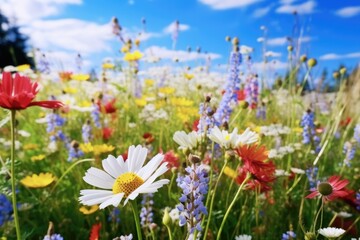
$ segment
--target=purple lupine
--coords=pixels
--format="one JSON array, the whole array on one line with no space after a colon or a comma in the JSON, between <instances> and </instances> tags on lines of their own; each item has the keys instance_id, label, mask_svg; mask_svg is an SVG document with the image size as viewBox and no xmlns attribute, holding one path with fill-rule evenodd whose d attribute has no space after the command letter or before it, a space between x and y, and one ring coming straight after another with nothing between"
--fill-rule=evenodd
<instances>
[{"instance_id":1,"label":"purple lupine","mask_svg":"<svg viewBox=\"0 0 360 240\"><path fill-rule=\"evenodd\" d=\"M96 104L94 99L92 99L92 106L91 117L94 123L94 124L97 128L101 128L100 117L100 109L98 105Z\"/></svg>"},{"instance_id":2,"label":"purple lupine","mask_svg":"<svg viewBox=\"0 0 360 240\"><path fill-rule=\"evenodd\" d=\"M196 229L198 238L201 234L202 229L201 224L204 215L208 214L203 202L206 195L208 191L208 178L207 173L203 166L198 164L201 160L197 157L193 156L190 158L194 159L195 158L200 160L198 161L191 161L194 162L190 166L186 168L187 175L178 177L177 182L178 186L182 189L182 194L179 199L181 203L176 206L180 212L179 221L179 225L183 227L186 223L188 229L189 239L194 239L194 234Z\"/></svg>"},{"instance_id":3,"label":"purple lupine","mask_svg":"<svg viewBox=\"0 0 360 240\"><path fill-rule=\"evenodd\" d=\"M256 118L264 120L266 120L266 106L264 102L262 102L261 107L260 105L257 109L256 116Z\"/></svg>"},{"instance_id":4,"label":"purple lupine","mask_svg":"<svg viewBox=\"0 0 360 240\"><path fill-rule=\"evenodd\" d=\"M296 239L296 234L292 231L287 231L287 232L282 234L282 240L289 240Z\"/></svg>"},{"instance_id":5,"label":"purple lupine","mask_svg":"<svg viewBox=\"0 0 360 240\"><path fill-rule=\"evenodd\" d=\"M52 234L51 236L47 235L42 239L44 240L63 240L63 237L59 234Z\"/></svg>"},{"instance_id":6,"label":"purple lupine","mask_svg":"<svg viewBox=\"0 0 360 240\"><path fill-rule=\"evenodd\" d=\"M118 208L113 208L113 209L110 213L108 217L108 221L111 222L116 223L120 223L120 209Z\"/></svg>"},{"instance_id":7,"label":"purple lupine","mask_svg":"<svg viewBox=\"0 0 360 240\"><path fill-rule=\"evenodd\" d=\"M356 198L355 202L357 206L356 207L357 210L360 211L360 193L356 193Z\"/></svg>"},{"instance_id":8,"label":"purple lupine","mask_svg":"<svg viewBox=\"0 0 360 240\"><path fill-rule=\"evenodd\" d=\"M358 145L360 145L360 124L357 124L354 129L354 136L353 136L356 141L357 141Z\"/></svg>"},{"instance_id":9,"label":"purple lupine","mask_svg":"<svg viewBox=\"0 0 360 240\"><path fill-rule=\"evenodd\" d=\"M306 169L306 171L305 171L310 185L310 189L315 188L317 184L317 177L318 171L318 167L314 167Z\"/></svg>"},{"instance_id":10,"label":"purple lupine","mask_svg":"<svg viewBox=\"0 0 360 240\"><path fill-rule=\"evenodd\" d=\"M45 54L42 54L39 61L37 66L38 70L42 73L49 74L50 72L50 64L48 60L47 59Z\"/></svg>"},{"instance_id":11,"label":"purple lupine","mask_svg":"<svg viewBox=\"0 0 360 240\"><path fill-rule=\"evenodd\" d=\"M237 93L240 89L240 85L239 70L242 59L242 54L238 51L232 51L230 55L230 63L227 81L226 80L225 90L218 108L214 116L217 122L221 124L228 123L234 106L238 103L238 98Z\"/></svg>"},{"instance_id":12,"label":"purple lupine","mask_svg":"<svg viewBox=\"0 0 360 240\"><path fill-rule=\"evenodd\" d=\"M314 113L309 109L304 113L300 124L303 128L303 144L308 144L312 143L313 144L315 148L315 152L317 153L319 152L321 148L320 143L320 139L316 134L314 121L315 117Z\"/></svg>"},{"instance_id":13,"label":"purple lupine","mask_svg":"<svg viewBox=\"0 0 360 240\"><path fill-rule=\"evenodd\" d=\"M215 112L212 106L210 106L211 97L210 96L206 96L205 101L204 103L200 103L199 107L199 111L200 117L198 125L198 132L201 133L209 133L210 129L214 127L214 126L218 126L219 124L214 117L214 114Z\"/></svg>"},{"instance_id":14,"label":"purple lupine","mask_svg":"<svg viewBox=\"0 0 360 240\"><path fill-rule=\"evenodd\" d=\"M256 108L257 104L258 104L259 90L259 85L258 76L256 75L251 74L247 77L245 87L244 89L246 98L245 96L245 99L246 101L252 109Z\"/></svg>"},{"instance_id":15,"label":"purple lupine","mask_svg":"<svg viewBox=\"0 0 360 240\"><path fill-rule=\"evenodd\" d=\"M50 142L54 142L58 140L59 140L65 143L65 146L67 146L69 141L68 140L67 136L64 134L61 128L65 125L66 120L54 111L53 112L46 115L47 128L46 129L47 131L50 135Z\"/></svg>"},{"instance_id":16,"label":"purple lupine","mask_svg":"<svg viewBox=\"0 0 360 240\"><path fill-rule=\"evenodd\" d=\"M4 194L0 194L0 227L6 222L10 220L12 220L12 216L13 212L12 204L7 198Z\"/></svg>"},{"instance_id":17,"label":"purple lupine","mask_svg":"<svg viewBox=\"0 0 360 240\"><path fill-rule=\"evenodd\" d=\"M143 196L142 203L141 201L142 206L140 214L141 224L142 227L149 227L153 222L153 216L152 207L154 203L153 198L153 194L151 193L147 194L144 194Z\"/></svg>"},{"instance_id":18,"label":"purple lupine","mask_svg":"<svg viewBox=\"0 0 360 240\"><path fill-rule=\"evenodd\" d=\"M82 138L84 143L89 143L92 136L91 133L92 130L90 120L87 120L85 124L82 127Z\"/></svg>"},{"instance_id":19,"label":"purple lupine","mask_svg":"<svg viewBox=\"0 0 360 240\"><path fill-rule=\"evenodd\" d=\"M344 164L346 164L349 168L351 165L350 161L355 157L356 145L348 141L346 143L345 141L343 148L343 152L345 155Z\"/></svg>"},{"instance_id":20,"label":"purple lupine","mask_svg":"<svg viewBox=\"0 0 360 240\"><path fill-rule=\"evenodd\" d=\"M68 149L69 153L67 161L70 162L74 161L73 160L81 157L85 155L84 154L81 149L80 151L79 144L79 143L75 141L73 141L69 144L68 145Z\"/></svg>"}]
</instances>

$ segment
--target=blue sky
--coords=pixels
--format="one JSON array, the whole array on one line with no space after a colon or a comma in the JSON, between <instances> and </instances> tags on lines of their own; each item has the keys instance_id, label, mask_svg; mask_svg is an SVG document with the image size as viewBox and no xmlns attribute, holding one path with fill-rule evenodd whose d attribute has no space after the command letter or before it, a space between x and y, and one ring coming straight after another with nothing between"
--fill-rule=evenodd
<instances>
[{"instance_id":1,"label":"blue sky","mask_svg":"<svg viewBox=\"0 0 360 240\"><path fill-rule=\"evenodd\" d=\"M341 64L345 64L350 70L360 62L360 2L356 0L333 1L317 0L278 0L274 1L258 0L104 0L2 0L1 11L12 18L16 17L17 21L22 27L22 31L30 36L30 44L47 53L54 67L66 69L74 68L77 51L83 55L84 69L98 68L103 60L107 58L113 59L123 57L119 52L122 43L111 33L111 18L116 16L121 24L125 38L137 38L142 31L142 42L139 49L147 55L160 56L164 65L175 56L179 56L183 65L194 65L205 62L207 52L212 58L212 66L226 64L231 46L225 40L225 36L239 37L244 49L253 48L252 57L255 66L262 61L263 45L258 39L265 36L261 26L266 27L266 51L275 71L285 71L287 58L287 44L286 37L292 37L294 30L302 37L300 53L319 59L318 76L325 66L331 74ZM172 27L175 20L180 22L180 29L175 47L172 38ZM186 50L190 46L194 50L201 46L202 54L187 54ZM146 19L146 32L143 31L142 18ZM294 9L298 12L297 17L293 15Z\"/></svg>"}]
</instances>

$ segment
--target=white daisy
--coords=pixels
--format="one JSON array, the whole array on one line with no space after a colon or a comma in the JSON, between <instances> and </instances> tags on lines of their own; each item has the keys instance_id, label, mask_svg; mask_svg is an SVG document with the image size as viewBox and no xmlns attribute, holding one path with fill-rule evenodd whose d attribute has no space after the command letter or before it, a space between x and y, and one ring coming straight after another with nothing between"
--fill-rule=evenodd
<instances>
[{"instance_id":1,"label":"white daisy","mask_svg":"<svg viewBox=\"0 0 360 240\"><path fill-rule=\"evenodd\" d=\"M180 149L193 149L197 146L201 139L201 134L196 133L198 132L193 131L188 134L185 133L187 132L182 131L178 131L174 133L173 139L176 143L180 145L179 148Z\"/></svg>"},{"instance_id":2,"label":"white daisy","mask_svg":"<svg viewBox=\"0 0 360 240\"><path fill-rule=\"evenodd\" d=\"M290 169L293 173L298 174L305 174L305 171L302 169L291 167Z\"/></svg>"},{"instance_id":3,"label":"white daisy","mask_svg":"<svg viewBox=\"0 0 360 240\"><path fill-rule=\"evenodd\" d=\"M327 238L337 238L346 232L345 231L345 230L340 228L326 227L328 228L323 228L318 230L319 234L320 234Z\"/></svg>"},{"instance_id":4,"label":"white daisy","mask_svg":"<svg viewBox=\"0 0 360 240\"><path fill-rule=\"evenodd\" d=\"M210 130L209 136L208 134L209 139L216 143L217 143L222 147L226 149L232 148L236 146L237 137L238 137L237 131L238 131L236 127L231 134L229 132L225 130L221 130L216 126Z\"/></svg>"},{"instance_id":5,"label":"white daisy","mask_svg":"<svg viewBox=\"0 0 360 240\"><path fill-rule=\"evenodd\" d=\"M122 156L115 158L114 156L110 155L102 161L102 165L105 171L92 167L88 169L83 179L87 183L96 187L110 190L87 189L79 191L81 195L79 199L82 204L92 206L90 205L100 204L99 208L102 209L110 205L117 207L123 199L125 199L124 204L125 206L129 200L134 200L140 193L154 193L165 184L169 183L169 179L163 179L155 181L156 178L163 174L168 170L167 163L162 163L163 159L163 154L158 154L151 159L145 166L143 166L148 152L147 148L137 145L139 146L130 146L128 150L128 158L125 162Z\"/></svg>"},{"instance_id":6,"label":"white daisy","mask_svg":"<svg viewBox=\"0 0 360 240\"><path fill-rule=\"evenodd\" d=\"M253 237L249 235L241 234L243 235L235 236L235 240L251 240L252 238Z\"/></svg>"},{"instance_id":7,"label":"white daisy","mask_svg":"<svg viewBox=\"0 0 360 240\"><path fill-rule=\"evenodd\" d=\"M259 137L258 134L252 131L248 128L243 132L243 133L237 136L236 145L236 146L243 145L251 144L257 142Z\"/></svg>"}]
</instances>

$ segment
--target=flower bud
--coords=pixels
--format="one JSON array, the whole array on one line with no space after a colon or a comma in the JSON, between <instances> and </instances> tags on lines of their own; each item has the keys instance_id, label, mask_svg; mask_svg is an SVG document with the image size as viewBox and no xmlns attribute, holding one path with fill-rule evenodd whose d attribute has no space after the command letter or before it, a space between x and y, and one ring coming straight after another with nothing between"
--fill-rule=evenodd
<instances>
[{"instance_id":1,"label":"flower bud","mask_svg":"<svg viewBox=\"0 0 360 240\"><path fill-rule=\"evenodd\" d=\"M170 226L171 220L171 218L169 214L169 210L167 206L164 211L164 214L162 219L162 223L166 226Z\"/></svg>"},{"instance_id":2,"label":"flower bud","mask_svg":"<svg viewBox=\"0 0 360 240\"><path fill-rule=\"evenodd\" d=\"M196 155L190 154L188 157L188 159L191 163L196 164L201 162L201 161L200 157Z\"/></svg>"},{"instance_id":3,"label":"flower bud","mask_svg":"<svg viewBox=\"0 0 360 240\"><path fill-rule=\"evenodd\" d=\"M239 44L239 39L236 37L234 37L232 41L232 43L234 46L238 46Z\"/></svg>"},{"instance_id":4,"label":"flower bud","mask_svg":"<svg viewBox=\"0 0 360 240\"><path fill-rule=\"evenodd\" d=\"M317 60L313 58L312 58L308 60L307 63L308 67L311 68L317 65Z\"/></svg>"},{"instance_id":5,"label":"flower bud","mask_svg":"<svg viewBox=\"0 0 360 240\"><path fill-rule=\"evenodd\" d=\"M225 39L228 43L229 42L231 41L231 37L227 36L226 35Z\"/></svg>"},{"instance_id":6,"label":"flower bud","mask_svg":"<svg viewBox=\"0 0 360 240\"><path fill-rule=\"evenodd\" d=\"M300 60L302 63L307 61L307 56L305 54L301 56L300 59Z\"/></svg>"},{"instance_id":7,"label":"flower bud","mask_svg":"<svg viewBox=\"0 0 360 240\"><path fill-rule=\"evenodd\" d=\"M287 48L288 51L291 52L293 51L293 46L289 45Z\"/></svg>"},{"instance_id":8,"label":"flower bud","mask_svg":"<svg viewBox=\"0 0 360 240\"><path fill-rule=\"evenodd\" d=\"M341 75L344 75L346 73L347 69L344 67L342 67L339 71Z\"/></svg>"},{"instance_id":9,"label":"flower bud","mask_svg":"<svg viewBox=\"0 0 360 240\"><path fill-rule=\"evenodd\" d=\"M340 77L340 73L336 71L333 73L333 78L336 79L338 79Z\"/></svg>"},{"instance_id":10,"label":"flower bud","mask_svg":"<svg viewBox=\"0 0 360 240\"><path fill-rule=\"evenodd\" d=\"M311 232L307 232L305 235L305 240L316 240L316 235L315 234Z\"/></svg>"}]
</instances>

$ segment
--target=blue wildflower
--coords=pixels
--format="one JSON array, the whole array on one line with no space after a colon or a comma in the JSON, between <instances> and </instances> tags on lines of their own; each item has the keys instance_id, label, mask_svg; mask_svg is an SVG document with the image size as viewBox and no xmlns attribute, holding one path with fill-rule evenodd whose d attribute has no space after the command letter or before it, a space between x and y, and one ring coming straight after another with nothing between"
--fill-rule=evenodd
<instances>
[{"instance_id":1,"label":"blue wildflower","mask_svg":"<svg viewBox=\"0 0 360 240\"><path fill-rule=\"evenodd\" d=\"M6 222L10 220L12 220L12 216L13 212L12 204L11 203L4 194L0 194L0 227Z\"/></svg>"},{"instance_id":2,"label":"blue wildflower","mask_svg":"<svg viewBox=\"0 0 360 240\"><path fill-rule=\"evenodd\" d=\"M59 234L52 234L51 236L47 235L42 239L44 240L63 240L63 237Z\"/></svg>"},{"instance_id":3,"label":"blue wildflower","mask_svg":"<svg viewBox=\"0 0 360 240\"><path fill-rule=\"evenodd\" d=\"M151 226L149 225L153 223L153 216L152 207L154 203L153 199L153 193L148 193L150 194L145 194L143 195L143 199L141 203L143 207L141 209L140 215L141 223L142 227L146 227Z\"/></svg>"},{"instance_id":4,"label":"blue wildflower","mask_svg":"<svg viewBox=\"0 0 360 240\"><path fill-rule=\"evenodd\" d=\"M192 163L192 165L186 168L187 175L178 177L177 182L178 186L182 189L182 194L179 199L181 203L177 205L177 208L180 212L179 221L179 225L183 226L187 223L188 232L192 237L196 229L198 233L198 238L201 234L202 229L201 224L204 215L208 214L203 202L206 195L208 191L208 178L207 173L203 166L196 163Z\"/></svg>"},{"instance_id":5,"label":"blue wildflower","mask_svg":"<svg viewBox=\"0 0 360 240\"><path fill-rule=\"evenodd\" d=\"M282 240L289 240L296 239L296 234L292 231L287 231L287 232L282 234Z\"/></svg>"}]
</instances>

